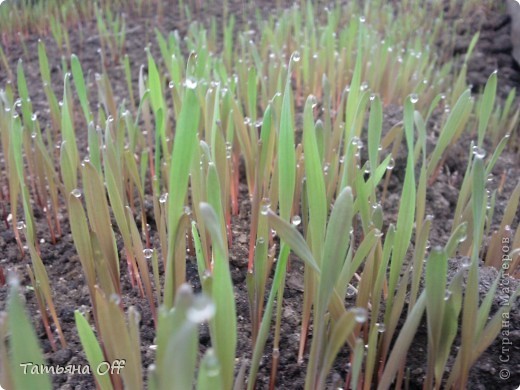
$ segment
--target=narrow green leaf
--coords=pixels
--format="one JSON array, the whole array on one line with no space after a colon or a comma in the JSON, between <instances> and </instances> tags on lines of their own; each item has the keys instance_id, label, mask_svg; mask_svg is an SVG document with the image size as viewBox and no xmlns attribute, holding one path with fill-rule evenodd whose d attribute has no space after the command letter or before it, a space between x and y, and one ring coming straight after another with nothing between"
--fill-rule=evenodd
<instances>
[{"instance_id":1,"label":"narrow green leaf","mask_svg":"<svg viewBox=\"0 0 520 390\"><path fill-rule=\"evenodd\" d=\"M87 125L93 120L92 115L89 104L88 97L88 93L85 82L84 77L83 71L79 60L77 56L73 54L71 58L71 69L78 96L85 118Z\"/></svg>"},{"instance_id":2,"label":"narrow green leaf","mask_svg":"<svg viewBox=\"0 0 520 390\"><path fill-rule=\"evenodd\" d=\"M286 242L294 253L300 257L303 261L317 272L319 273L320 270L312 254L312 253L305 240L294 226L281 218L271 211L269 211L268 216L269 222L273 229L275 229L280 237Z\"/></svg>"},{"instance_id":3,"label":"narrow green leaf","mask_svg":"<svg viewBox=\"0 0 520 390\"><path fill-rule=\"evenodd\" d=\"M497 71L494 71L489 78L486 84L480 104L480 108L478 128L478 147L482 147L486 130L488 125L491 114L495 106L495 102L497 87Z\"/></svg>"},{"instance_id":4,"label":"narrow green leaf","mask_svg":"<svg viewBox=\"0 0 520 390\"><path fill-rule=\"evenodd\" d=\"M292 103L291 85L290 81L291 77L291 73L289 70L288 74L283 97L280 121L280 127L278 141L278 166L279 174L278 178L279 184L279 205L281 218L288 222L291 215L294 192L295 188L296 161L294 139L294 127L292 111Z\"/></svg>"},{"instance_id":5,"label":"narrow green leaf","mask_svg":"<svg viewBox=\"0 0 520 390\"><path fill-rule=\"evenodd\" d=\"M386 390L390 388L397 372L405 359L409 348L414 338L417 329L419 325L426 306L426 294L424 291L418 299L414 307L408 316L403 326L395 343L400 348L393 348L384 370L377 389L380 390Z\"/></svg>"},{"instance_id":6,"label":"narrow green leaf","mask_svg":"<svg viewBox=\"0 0 520 390\"><path fill-rule=\"evenodd\" d=\"M81 342L91 369L101 390L109 390L113 388L109 375L100 375L97 369L105 359L102 351L97 339L88 322L80 312L76 309L75 314L75 320L78 333Z\"/></svg>"},{"instance_id":7,"label":"narrow green leaf","mask_svg":"<svg viewBox=\"0 0 520 390\"><path fill-rule=\"evenodd\" d=\"M313 97L309 97L305 105L304 114L304 124L303 143L305 154L304 162L307 179L307 196L309 200L309 227L311 231L312 245L314 255L317 261L321 262L321 250L325 235L325 230L327 215L327 205L325 183L323 176L323 171L315 131L314 120L312 111L317 99Z\"/></svg>"},{"instance_id":8,"label":"narrow green leaf","mask_svg":"<svg viewBox=\"0 0 520 390\"><path fill-rule=\"evenodd\" d=\"M220 224L217 216L213 208L208 203L200 203L201 213L210 232L214 246L214 262L213 275L212 298L215 303L216 310L215 317L209 322L212 330L212 339L216 354L220 363L221 368L222 388L227 389L231 389L234 382L234 375L235 359L237 340L237 332L235 300L232 280L227 257L224 245L224 239L221 235Z\"/></svg>"},{"instance_id":9,"label":"narrow green leaf","mask_svg":"<svg viewBox=\"0 0 520 390\"><path fill-rule=\"evenodd\" d=\"M52 389L51 381L48 374L34 375L30 373L31 365L44 365L44 361L42 353L38 345L38 340L34 331L31 320L26 313L20 297L18 281L14 281L11 286L7 309L8 317L8 324L11 335L10 341L11 357L11 366L13 373L14 382L17 389Z\"/></svg>"},{"instance_id":10,"label":"narrow green leaf","mask_svg":"<svg viewBox=\"0 0 520 390\"><path fill-rule=\"evenodd\" d=\"M169 242L166 265L164 303L168 308L172 308L175 289L174 281L175 279L175 265L174 261L175 249L175 239L179 222L184 210L184 203L186 196L190 169L194 151L197 146L197 134L199 119L199 106L196 91L192 88L186 88L185 94L179 119L177 123L176 128L173 150L171 157L169 182L168 211L168 242Z\"/></svg>"}]
</instances>

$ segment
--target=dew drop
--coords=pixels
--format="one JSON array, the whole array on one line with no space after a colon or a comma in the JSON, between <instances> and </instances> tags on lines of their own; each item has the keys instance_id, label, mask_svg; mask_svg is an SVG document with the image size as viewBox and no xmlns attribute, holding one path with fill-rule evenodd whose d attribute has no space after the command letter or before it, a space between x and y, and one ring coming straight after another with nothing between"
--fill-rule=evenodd
<instances>
[{"instance_id":1,"label":"dew drop","mask_svg":"<svg viewBox=\"0 0 520 390\"><path fill-rule=\"evenodd\" d=\"M85 305L81 305L78 309L79 312L85 316L89 314L89 308Z\"/></svg>"},{"instance_id":2,"label":"dew drop","mask_svg":"<svg viewBox=\"0 0 520 390\"><path fill-rule=\"evenodd\" d=\"M116 304L117 305L119 305L121 303L121 299L120 295L116 294L111 294L110 299L110 301Z\"/></svg>"},{"instance_id":3,"label":"dew drop","mask_svg":"<svg viewBox=\"0 0 520 390\"><path fill-rule=\"evenodd\" d=\"M185 87L192 90L196 88L197 86L197 81L192 77L188 77L185 82Z\"/></svg>"},{"instance_id":4,"label":"dew drop","mask_svg":"<svg viewBox=\"0 0 520 390\"><path fill-rule=\"evenodd\" d=\"M368 318L368 313L366 309L361 307L356 307L350 310L355 314L355 321L359 323L365 323Z\"/></svg>"},{"instance_id":5,"label":"dew drop","mask_svg":"<svg viewBox=\"0 0 520 390\"><path fill-rule=\"evenodd\" d=\"M310 103L312 108L315 108L316 107L318 103L317 99L315 95L310 95L308 99L309 99Z\"/></svg>"},{"instance_id":6,"label":"dew drop","mask_svg":"<svg viewBox=\"0 0 520 390\"><path fill-rule=\"evenodd\" d=\"M378 333L384 333L386 331L386 327L384 323L376 323L376 326Z\"/></svg>"},{"instance_id":7,"label":"dew drop","mask_svg":"<svg viewBox=\"0 0 520 390\"><path fill-rule=\"evenodd\" d=\"M217 357L215 353L213 348L209 348L206 352L204 360L205 367L208 377L216 377L219 375L220 371L220 365Z\"/></svg>"},{"instance_id":8,"label":"dew drop","mask_svg":"<svg viewBox=\"0 0 520 390\"><path fill-rule=\"evenodd\" d=\"M301 217L298 215L294 215L291 220L291 223L295 226L296 226L300 225L301 221Z\"/></svg>"},{"instance_id":9,"label":"dew drop","mask_svg":"<svg viewBox=\"0 0 520 390\"><path fill-rule=\"evenodd\" d=\"M366 174L370 174L371 172L370 162L368 160L365 165L364 173Z\"/></svg>"},{"instance_id":10,"label":"dew drop","mask_svg":"<svg viewBox=\"0 0 520 390\"><path fill-rule=\"evenodd\" d=\"M294 51L296 52L293 52L292 56L292 60L295 62L299 62L301 60L301 56L299 52L298 51Z\"/></svg>"},{"instance_id":11,"label":"dew drop","mask_svg":"<svg viewBox=\"0 0 520 390\"><path fill-rule=\"evenodd\" d=\"M417 94L414 93L410 95L410 99L411 103L415 104L416 103L417 103L419 99Z\"/></svg>"},{"instance_id":12,"label":"dew drop","mask_svg":"<svg viewBox=\"0 0 520 390\"><path fill-rule=\"evenodd\" d=\"M147 259L151 259L153 255L154 250L150 248L147 248L143 250L143 254L146 260Z\"/></svg>"},{"instance_id":13,"label":"dew drop","mask_svg":"<svg viewBox=\"0 0 520 390\"><path fill-rule=\"evenodd\" d=\"M166 191L164 194L163 193L159 199L159 203L165 204L168 199L168 194Z\"/></svg>"},{"instance_id":14,"label":"dew drop","mask_svg":"<svg viewBox=\"0 0 520 390\"><path fill-rule=\"evenodd\" d=\"M475 146L477 145L473 146L473 153L475 157L481 159L485 158L486 154L486 152L484 149L477 147L479 146Z\"/></svg>"},{"instance_id":15,"label":"dew drop","mask_svg":"<svg viewBox=\"0 0 520 390\"><path fill-rule=\"evenodd\" d=\"M198 324L205 322L209 320L214 317L215 311L215 306L211 299L205 295L201 294L196 296L195 296L191 307L187 310L186 315L189 321L193 323Z\"/></svg>"},{"instance_id":16,"label":"dew drop","mask_svg":"<svg viewBox=\"0 0 520 390\"><path fill-rule=\"evenodd\" d=\"M324 174L328 174L330 168L330 164L328 163L327 162L323 168L323 170Z\"/></svg>"},{"instance_id":17,"label":"dew drop","mask_svg":"<svg viewBox=\"0 0 520 390\"><path fill-rule=\"evenodd\" d=\"M71 195L72 195L76 198L80 198L82 195L81 190L80 190L76 188L71 191Z\"/></svg>"},{"instance_id":18,"label":"dew drop","mask_svg":"<svg viewBox=\"0 0 520 390\"><path fill-rule=\"evenodd\" d=\"M17 229L19 230L23 230L26 226L24 221L18 221L17 224Z\"/></svg>"},{"instance_id":19,"label":"dew drop","mask_svg":"<svg viewBox=\"0 0 520 390\"><path fill-rule=\"evenodd\" d=\"M387 167L387 170L393 170L395 166L395 161L393 157L389 160Z\"/></svg>"},{"instance_id":20,"label":"dew drop","mask_svg":"<svg viewBox=\"0 0 520 390\"><path fill-rule=\"evenodd\" d=\"M469 257L464 257L461 262L462 267L465 268L469 268L471 264L471 258Z\"/></svg>"},{"instance_id":21,"label":"dew drop","mask_svg":"<svg viewBox=\"0 0 520 390\"><path fill-rule=\"evenodd\" d=\"M269 211L271 204L269 199L267 198L263 198L265 199L262 199L260 210L262 215L267 215Z\"/></svg>"},{"instance_id":22,"label":"dew drop","mask_svg":"<svg viewBox=\"0 0 520 390\"><path fill-rule=\"evenodd\" d=\"M447 301L449 300L452 294L452 293L450 290L446 290L445 293L444 300Z\"/></svg>"}]
</instances>

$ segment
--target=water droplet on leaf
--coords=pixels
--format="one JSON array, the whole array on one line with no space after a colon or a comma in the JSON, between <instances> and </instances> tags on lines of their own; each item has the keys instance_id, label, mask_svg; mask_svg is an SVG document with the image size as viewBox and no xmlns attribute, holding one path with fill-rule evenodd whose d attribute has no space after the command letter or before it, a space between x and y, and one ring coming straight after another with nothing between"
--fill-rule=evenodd
<instances>
[{"instance_id":1,"label":"water droplet on leaf","mask_svg":"<svg viewBox=\"0 0 520 390\"><path fill-rule=\"evenodd\" d=\"M80 190L76 188L71 191L71 194L76 198L80 198L82 195L81 190Z\"/></svg>"},{"instance_id":2,"label":"water droplet on leaf","mask_svg":"<svg viewBox=\"0 0 520 390\"><path fill-rule=\"evenodd\" d=\"M355 321L359 323L365 323L368 318L368 313L366 309L361 307L356 307L350 310L355 314Z\"/></svg>"},{"instance_id":3,"label":"water droplet on leaf","mask_svg":"<svg viewBox=\"0 0 520 390\"><path fill-rule=\"evenodd\" d=\"M215 306L212 300L205 295L201 294L196 296L195 296L191 307L187 310L186 315L188 319L195 324L199 324L205 322L209 320L214 317L215 311Z\"/></svg>"},{"instance_id":4,"label":"water droplet on leaf","mask_svg":"<svg viewBox=\"0 0 520 390\"><path fill-rule=\"evenodd\" d=\"M291 223L295 226L296 226L300 225L301 221L301 217L298 215L294 215L291 220Z\"/></svg>"},{"instance_id":5,"label":"water droplet on leaf","mask_svg":"<svg viewBox=\"0 0 520 390\"><path fill-rule=\"evenodd\" d=\"M168 198L168 193L164 193L160 196L159 201L161 204L165 204Z\"/></svg>"}]
</instances>

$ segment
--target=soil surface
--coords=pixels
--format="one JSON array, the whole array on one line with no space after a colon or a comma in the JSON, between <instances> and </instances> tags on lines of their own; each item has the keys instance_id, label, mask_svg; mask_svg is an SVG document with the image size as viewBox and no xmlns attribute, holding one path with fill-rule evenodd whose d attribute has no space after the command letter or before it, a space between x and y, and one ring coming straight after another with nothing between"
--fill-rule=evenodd
<instances>
[{"instance_id":1,"label":"soil surface","mask_svg":"<svg viewBox=\"0 0 520 390\"><path fill-rule=\"evenodd\" d=\"M480 31L479 40L468 63L468 81L473 87L474 91L480 91L486 83L489 76L493 71L498 70L500 85L498 92L501 97L505 98L513 88L520 89L520 68L512 56L511 29L511 20L505 9L501 12L488 10L482 7L470 13L468 17L472 22L467 24L467 20L456 20L457 27L455 29L457 35L454 45L454 53L464 55L467 51L473 35Z\"/></svg>"},{"instance_id":2,"label":"soil surface","mask_svg":"<svg viewBox=\"0 0 520 390\"><path fill-rule=\"evenodd\" d=\"M53 352L41 322L37 303L32 289L24 289L24 296L48 364L87 364L77 335L74 320L74 310L79 308L87 313L90 307L89 297L65 213L61 217L63 233L56 244L52 244L43 215L35 215L42 257L52 284L55 303L68 346ZM481 26L481 39L468 66L468 79L477 91L483 86L492 70L499 69L499 96L504 99L512 88L520 88L520 71L511 56L508 17L497 11L482 10L473 14L458 24L458 34L452 55L464 54L474 32ZM303 287L303 265L293 257L285 291L282 327L281 351L277 382L278 389L301 389L304 384L306 365L297 362ZM427 214L433 215L434 221L430 239L432 246L445 245L450 234L453 212L466 166L470 139L468 135L452 148L445 162L445 168L428 190ZM251 359L251 333L245 276L247 269L250 203L245 184L241 184L240 213L232 219L233 243L230 249L230 260L237 305L239 339L237 358ZM504 337L499 337L479 359L471 372L469 389L516 389L520 382L520 312L516 306L510 316L509 339L513 345L508 364L499 362ZM149 42L155 42L151 26L157 26L165 33L176 29L182 37L187 32L188 24L176 16L166 14L161 17L140 17L130 12L126 14L128 28L126 50L132 65L132 76L136 86L139 67L145 60L144 46ZM98 48L100 44L93 20L82 24L82 36L90 37L85 42L75 28L70 31L71 45L78 54L90 85L92 101L97 101L93 74L102 70ZM147 367L155 360L155 351L149 347L154 343L155 330L148 304L131 285L126 272L121 272L124 307L135 306L141 314L142 367ZM498 194L492 229L499 225L507 202L520 177L520 160L513 150L506 150L493 171L495 179L489 186L490 190L498 187L500 178L505 178L503 191ZM31 285L24 267L31 262L28 256L21 258L11 227L7 228L2 224L0 228L0 265L5 272L9 270L17 272L24 286ZM26 47L15 45L4 48L14 70L18 58L23 58L28 85L41 85L37 55L37 42L40 37L31 36L25 43ZM409 389L421 389L425 372L427 339L426 326L423 321L408 356ZM387 225L396 221L404 173L405 160L398 159L389 182L389 193L383 205ZM51 66L53 87L59 96L62 92L62 76L59 64L63 53L50 37L41 37L45 42ZM128 95L123 67L108 60L106 66L118 105ZM56 389L95 389L93 378L81 375L57 375L52 378ZM340 354L329 378L329 385L334 388L343 387L348 369L348 354L345 348ZM43 88L30 88L32 103L42 125L50 126L50 117ZM270 374L272 341L268 340L256 387L267 388ZM385 110L384 126L386 130L402 119L402 109L389 105ZM481 267L481 295L485 296L497 270ZM79 112L76 112L78 143L84 154L86 149L86 128ZM434 115L428 124L429 144L434 144L439 132L440 115ZM188 258L187 278L196 290L200 289L194 258ZM212 10L200 10L193 17L207 24L211 15L222 18L221 10L219 5ZM242 17L245 13L243 1L233 0L230 4L230 12L236 15L239 23L244 23ZM274 9L274 1L246 2L259 8L267 15ZM200 341L203 346L211 345L207 326L201 326ZM450 276L463 265L464 259L457 258L450 261ZM0 310L4 310L8 289L4 285L0 290ZM507 368L512 376L507 380L499 379L502 368ZM150 48L156 59L160 57L157 45L153 43ZM5 86L7 74L0 74L0 86ZM496 311L501 303L498 295L491 311ZM149 218L154 242L153 216L150 212ZM119 237L118 248L122 254L123 245ZM518 210L512 229L518 225ZM6 194L6 181L0 189ZM3 207L9 209L7 202Z\"/></svg>"}]
</instances>

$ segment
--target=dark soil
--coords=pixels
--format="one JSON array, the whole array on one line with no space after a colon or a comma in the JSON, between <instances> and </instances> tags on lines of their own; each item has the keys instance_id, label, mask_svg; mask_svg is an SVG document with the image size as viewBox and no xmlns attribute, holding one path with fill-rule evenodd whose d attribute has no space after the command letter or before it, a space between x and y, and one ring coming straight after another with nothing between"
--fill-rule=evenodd
<instances>
[{"instance_id":1,"label":"dark soil","mask_svg":"<svg viewBox=\"0 0 520 390\"><path fill-rule=\"evenodd\" d=\"M513 88L520 89L520 77L519 66L512 57L511 28L511 19L504 11L490 10L481 7L472 12L469 16L471 23L467 23L467 20L454 19L454 23L458 26L455 29L457 35L454 46L454 53L464 55L467 51L473 35L480 31L479 40L468 63L468 81L473 87L474 92L481 90L486 83L489 75L497 69L500 82L498 93L504 99Z\"/></svg>"},{"instance_id":2,"label":"dark soil","mask_svg":"<svg viewBox=\"0 0 520 390\"><path fill-rule=\"evenodd\" d=\"M91 304L66 217L62 217L63 234L55 245L51 244L47 226L43 217L36 215L38 235L43 240L40 246L43 260L53 287L55 303L68 346L54 353L41 323L37 303L32 290L24 289L24 295L47 361L51 364L85 364L86 360L76 332L73 310L79 309L88 312ZM478 26L482 27L481 39L469 64L468 80L476 89L480 89L492 71L499 69L499 95L504 98L512 87L520 87L520 72L511 57L511 46L509 40L509 19L496 11L489 14L474 13L460 24L453 54L463 54ZM303 286L303 267L295 258L288 277L283 310L281 352L277 383L278 389L299 389L304 387L306 365L297 363ZM446 244L451 230L451 219L466 166L470 139L469 135L452 148L445 162L445 167L434 184L427 189L428 213L435 216L430 240L432 246ZM233 218L233 244L230 250L231 269L236 295L239 336L237 358L251 359L251 334L245 281L249 240L249 215L250 205L246 185L241 185L240 214ZM508 338L513 343L508 364L499 361L505 336L499 337L479 359L471 372L469 389L515 389L520 383L520 312L516 306L512 311ZM126 16L128 28L126 51L132 64L133 77L136 84L140 64L145 61L144 48L148 42L155 42L155 37L150 33L157 24L163 32L177 29L182 37L187 32L188 24L174 15L164 14L160 26L157 17L139 17L130 13ZM155 331L148 303L132 288L126 272L121 272L124 307L135 306L141 314L142 367L147 367L155 360L155 352L149 348L154 342ZM82 41L76 29L70 32L71 45L79 56L85 73L89 73L90 89L93 101L97 101L93 87L94 73L100 72L101 62L97 50L99 43L94 23L89 21L82 24L83 36L88 36L88 44ZM500 175L506 178L503 192L497 195L494 228L499 224L509 197L520 177L519 157L511 151L506 151L499 160L493 172L496 178L490 189L497 188ZM31 262L28 256L21 258L11 229L2 224L0 228L0 249L2 256L0 267L17 272L24 286L31 285L24 267ZM410 371L409 389L421 389L425 371L427 340L426 326L422 324L408 356L407 365ZM36 50L38 37L30 37L26 43L28 57L24 56L23 48L16 44L5 49L14 70L18 58L24 58L24 67L29 85L41 85ZM397 160L389 186L389 195L383 205L387 224L396 222L404 173L404 161ZM51 66L53 86L57 93L61 93L63 76L58 66L62 53L50 37L44 37ZM52 379L56 389L92 389L96 387L90 376L55 375ZM109 61L106 65L115 96L120 101L128 95L122 67ZM34 110L38 112L40 123L50 126L49 114L43 89L36 87L30 89ZM348 355L345 349L340 355L328 382L334 388L343 387L348 368ZM258 388L268 388L272 345L269 339L258 378ZM400 107L388 106L385 110L385 130L403 118ZM497 271L492 269L481 268L481 293L483 297ZM187 278L197 291L200 287L194 260L188 259ZM86 150L86 129L83 119L77 114L78 145ZM230 1L230 12L237 16L239 23L243 23L244 6L241 0ZM208 23L210 14L221 19L221 8L215 5L215 9L193 15L201 22ZM429 142L434 143L438 134L440 117L434 115L428 127L431 138ZM248 3L260 8L267 16L274 8L274 1L263 0ZM203 346L210 345L209 330L203 326L200 332L200 341ZM8 289L4 285L0 290L0 310L4 309ZM512 377L503 381L499 375L502 368L508 368ZM462 259L455 259L450 262L450 271L460 268ZM156 58L160 58L156 44L151 44L151 50ZM6 85L7 74L0 74L0 85ZM493 310L497 310L500 302L496 297ZM519 217L517 212L513 228L517 226ZM6 192L6 183L2 182L2 191ZM122 251L122 243L118 241L118 247Z\"/></svg>"}]
</instances>

